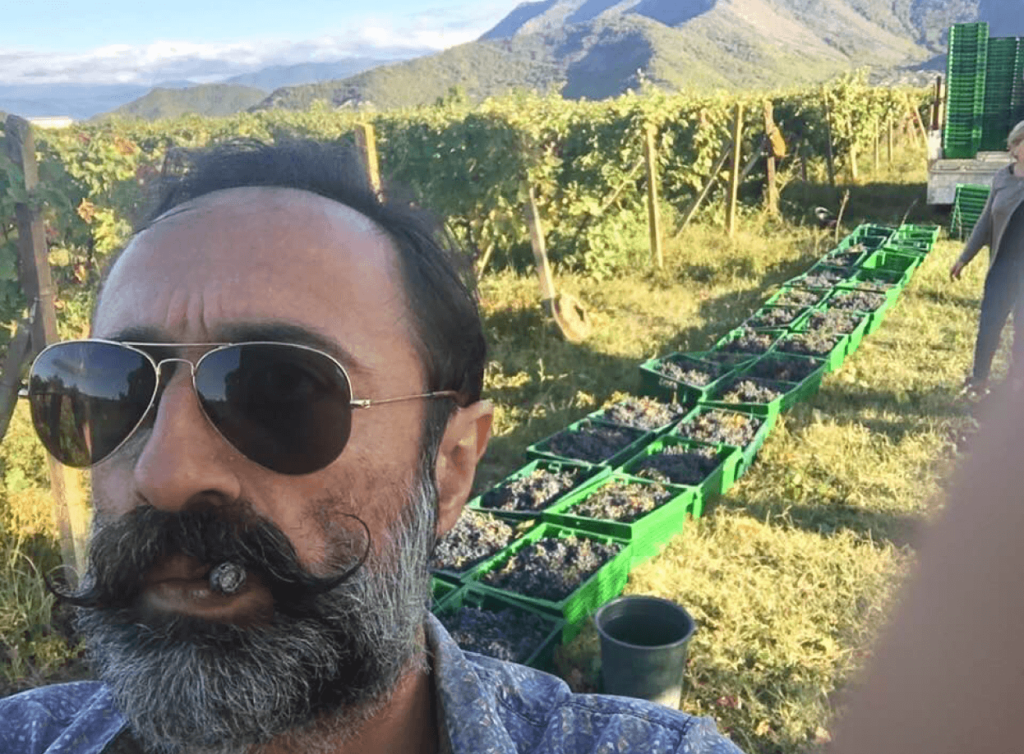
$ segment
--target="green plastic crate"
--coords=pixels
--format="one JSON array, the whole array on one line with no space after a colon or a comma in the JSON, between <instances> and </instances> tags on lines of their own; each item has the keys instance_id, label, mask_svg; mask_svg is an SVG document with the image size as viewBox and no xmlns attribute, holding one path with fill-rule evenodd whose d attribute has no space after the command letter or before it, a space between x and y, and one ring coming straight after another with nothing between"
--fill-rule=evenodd
<instances>
[{"instance_id":1,"label":"green plastic crate","mask_svg":"<svg viewBox=\"0 0 1024 754\"><path fill-rule=\"evenodd\" d=\"M659 552L661 546L683 529L687 514L691 514L700 492L699 487L661 483L671 496L656 508L631 523L605 519L599 519L573 514L574 509L580 504L613 483L647 486L659 484L653 481L616 473L587 485L566 498L545 512L543 522L626 540L632 544L632 567L648 559Z\"/></svg>"},{"instance_id":2,"label":"green plastic crate","mask_svg":"<svg viewBox=\"0 0 1024 754\"><path fill-rule=\"evenodd\" d=\"M462 586L466 575L475 568L493 559L498 557L520 537L524 535L535 523L539 523L541 517L540 513L532 515L530 519L510 519L490 511L473 509L477 512L502 521L515 529L512 540L502 549L494 552L482 559L459 570L455 570L439 568L431 568L432 577L444 580L445 582Z\"/></svg>"},{"instance_id":3,"label":"green plastic crate","mask_svg":"<svg viewBox=\"0 0 1024 754\"><path fill-rule=\"evenodd\" d=\"M743 379L747 379L764 384L779 393L777 397L767 402L736 402L725 400L724 396L732 387L731 381L721 385L716 393L711 395L702 405L711 407L731 409L747 412L760 417L773 417L781 413L786 395L797 388L797 384L764 379L742 374L738 374L731 379L738 382Z\"/></svg>"},{"instance_id":4,"label":"green plastic crate","mask_svg":"<svg viewBox=\"0 0 1024 754\"><path fill-rule=\"evenodd\" d=\"M747 354L751 358L755 358L769 351L787 331L783 329L765 329L753 330L741 326L728 332L714 344L713 350L735 353ZM762 350L751 350L735 351L737 341L749 333L751 333L766 340L766 347Z\"/></svg>"},{"instance_id":5,"label":"green plastic crate","mask_svg":"<svg viewBox=\"0 0 1024 754\"><path fill-rule=\"evenodd\" d=\"M743 460L743 454L739 449L719 444L699 442L678 436L674 428L671 433L657 440L627 462L617 472L629 476L637 476L639 464L648 457L660 453L665 447L680 446L697 449L710 447L716 449L718 454L718 464L705 477L701 482L689 485L674 483L678 486L696 487L699 491L698 496L702 503L715 495L724 494L740 476L738 469Z\"/></svg>"},{"instance_id":6,"label":"green plastic crate","mask_svg":"<svg viewBox=\"0 0 1024 754\"><path fill-rule=\"evenodd\" d=\"M698 406L684 421L674 427L668 436L703 444L710 444L698 439L689 437L686 433L685 425L702 413L713 411L720 411L729 414L739 414L761 422L752 439L745 447L722 445L722 447L734 449L738 451L740 455L736 465L734 477L723 489L728 489L732 482L739 479L752 465L759 451L776 423L777 415L763 416L757 416L746 411L738 410L734 408L722 408L707 406ZM629 469L623 469L628 473Z\"/></svg>"},{"instance_id":7,"label":"green plastic crate","mask_svg":"<svg viewBox=\"0 0 1024 754\"><path fill-rule=\"evenodd\" d=\"M625 588L632 559L631 547L627 541L550 524L544 522L507 549L502 559L489 562L467 574L466 583L485 593L494 594L517 603L522 603L541 611L564 619L566 623L563 633L563 641L568 642L582 629L582 622L604 604L618 596ZM558 602L529 596L492 586L482 581L487 574L503 566L521 550L542 538L562 538L572 536L590 539L606 544L614 543L621 546L619 552L586 579L574 592Z\"/></svg>"},{"instance_id":8,"label":"green plastic crate","mask_svg":"<svg viewBox=\"0 0 1024 754\"><path fill-rule=\"evenodd\" d=\"M691 397L681 400L666 400L658 396L644 396L655 399L669 406L676 415L668 421L658 426L649 428L637 427L614 420L608 413L612 406L601 408L587 415L584 419L620 426L632 426L658 435L667 431L699 401Z\"/></svg>"},{"instance_id":9,"label":"green plastic crate","mask_svg":"<svg viewBox=\"0 0 1024 754\"><path fill-rule=\"evenodd\" d=\"M530 460L541 460L545 459L578 463L585 463L612 469L624 460L637 452L654 438L655 433L594 421L587 418L571 424L565 429L551 435L527 447L525 456ZM551 449L550 445L554 438L564 433L583 433L592 428L596 430L611 428L633 436L632 440L610 455L599 460L575 458L562 455Z\"/></svg>"},{"instance_id":10,"label":"green plastic crate","mask_svg":"<svg viewBox=\"0 0 1024 754\"><path fill-rule=\"evenodd\" d=\"M435 575L431 575L432 608L436 608L445 598L460 588L460 584L439 577Z\"/></svg>"},{"instance_id":11,"label":"green plastic crate","mask_svg":"<svg viewBox=\"0 0 1024 754\"><path fill-rule=\"evenodd\" d=\"M859 324L853 331L849 333L849 339L847 345L847 350L846 357L848 358L854 354L862 342L868 327L872 319L872 315L863 315Z\"/></svg>"},{"instance_id":12,"label":"green plastic crate","mask_svg":"<svg viewBox=\"0 0 1024 754\"><path fill-rule=\"evenodd\" d=\"M565 471L574 472L577 478L573 487L558 494L546 503L545 507L553 505L566 495L595 478L610 473L608 468L595 465L561 460L537 459L529 462L491 487L489 491L528 475L538 469L559 473ZM482 500L487 491L469 501L467 507L476 511L492 514L513 522L540 518L542 510L532 511L505 511L482 506Z\"/></svg>"},{"instance_id":13,"label":"green plastic crate","mask_svg":"<svg viewBox=\"0 0 1024 754\"><path fill-rule=\"evenodd\" d=\"M899 293L898 289L891 289L881 294L885 301L878 307L870 311L866 311L862 309L841 309L846 311L863 314L867 319L863 335L868 336L877 330L881 325L888 310L894 305ZM835 291L825 305L829 306L832 299L845 293L858 292L856 288L840 288Z\"/></svg>"},{"instance_id":14,"label":"green plastic crate","mask_svg":"<svg viewBox=\"0 0 1024 754\"><path fill-rule=\"evenodd\" d=\"M522 660L520 664L548 672L552 669L554 652L562 640L566 625L564 620L520 602L509 599L501 595L480 590L476 583L458 588L435 606L432 612L439 617L455 612L466 606L489 612L499 613L505 610L513 610L531 614L542 618L548 625L546 634L533 651Z\"/></svg>"},{"instance_id":15,"label":"green plastic crate","mask_svg":"<svg viewBox=\"0 0 1024 754\"><path fill-rule=\"evenodd\" d=\"M816 393L826 372L826 363L824 359L819 359L807 356L800 356L773 351L755 362L744 369L745 374L756 374L764 367L774 361L781 360L792 362L803 365L808 373L801 379L779 380L792 385L791 389L783 395L780 405L780 413L787 411L798 402L808 399Z\"/></svg>"},{"instance_id":16,"label":"green plastic crate","mask_svg":"<svg viewBox=\"0 0 1024 754\"><path fill-rule=\"evenodd\" d=\"M787 331L792 331L800 327L804 321L808 318L815 307L811 306L800 307L796 306L778 306L766 304L755 311L742 325L755 330L772 330L783 329ZM776 312L785 312L784 316L788 317L788 321L769 324L759 324L758 319L769 316Z\"/></svg>"},{"instance_id":17,"label":"green plastic crate","mask_svg":"<svg viewBox=\"0 0 1024 754\"><path fill-rule=\"evenodd\" d=\"M867 270L884 270L901 273L908 272L911 276L923 261L922 257L916 254L910 254L883 247L872 254L861 267Z\"/></svg>"},{"instance_id":18,"label":"green plastic crate","mask_svg":"<svg viewBox=\"0 0 1024 754\"><path fill-rule=\"evenodd\" d=\"M808 354L800 352L786 350L786 344L794 337L801 333L793 333L780 341L775 350L780 353L809 356L822 359L825 363L825 373L827 374L839 369L845 361L850 338L850 334L845 334L838 340L833 348L826 354Z\"/></svg>"},{"instance_id":19,"label":"green plastic crate","mask_svg":"<svg viewBox=\"0 0 1024 754\"><path fill-rule=\"evenodd\" d=\"M724 368L700 358L691 353L681 352L674 352L661 357L649 359L639 365L640 383L638 392L645 396L667 401L674 401L682 403L699 401L703 399L712 385L733 370ZM715 379L703 386L681 382L662 373L661 369L667 362L695 369L704 369L713 374L720 369L724 370Z\"/></svg>"}]
</instances>

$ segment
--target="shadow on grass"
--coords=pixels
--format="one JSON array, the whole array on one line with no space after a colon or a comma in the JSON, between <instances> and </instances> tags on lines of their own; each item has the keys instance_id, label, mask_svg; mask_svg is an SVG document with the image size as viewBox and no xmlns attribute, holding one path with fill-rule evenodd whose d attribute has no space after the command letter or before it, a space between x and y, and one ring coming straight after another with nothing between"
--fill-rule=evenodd
<instances>
[{"instance_id":1,"label":"shadow on grass","mask_svg":"<svg viewBox=\"0 0 1024 754\"><path fill-rule=\"evenodd\" d=\"M760 521L771 521L773 525L788 526L815 533L826 537L841 531L849 531L866 540L890 543L897 547L916 546L918 533L925 521L924 515L866 509L858 506L837 504L821 505L794 504L780 497L767 501L751 501L742 496L733 494L707 501L702 516L712 515L720 507L726 510L739 510Z\"/></svg>"}]
</instances>

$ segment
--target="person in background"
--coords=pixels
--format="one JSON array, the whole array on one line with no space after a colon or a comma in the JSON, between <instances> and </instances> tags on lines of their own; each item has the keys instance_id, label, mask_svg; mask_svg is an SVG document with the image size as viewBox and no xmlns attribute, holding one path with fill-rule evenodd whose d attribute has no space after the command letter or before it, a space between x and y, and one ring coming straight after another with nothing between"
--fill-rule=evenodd
<instances>
[{"instance_id":1,"label":"person in background","mask_svg":"<svg viewBox=\"0 0 1024 754\"><path fill-rule=\"evenodd\" d=\"M104 276L89 340L55 343L36 357L28 389L34 424L46 448L65 464L91 468L94 517L88 573L66 600L79 607L78 624L99 680L42 687L0 700L0 753L9 754L280 754L298 752L381 754L596 754L600 752L740 754L712 721L632 698L575 694L556 676L461 650L429 610L432 548L459 518L490 435L493 407L482 395L486 348L474 290L438 224L408 204L377 196L350 150L310 141L286 140L273 145L236 141L169 162L157 208Z\"/></svg>"},{"instance_id":2,"label":"person in background","mask_svg":"<svg viewBox=\"0 0 1024 754\"><path fill-rule=\"evenodd\" d=\"M1013 127L1007 139L1008 149L1013 162L994 177L988 200L962 252L950 269L950 280L958 280L964 268L977 254L983 246L990 246L989 268L985 281L972 371L965 380L962 392L969 397L979 397L987 394L991 366L1007 316L1013 311L1014 328L1012 379L1021 383L1017 370L1024 367L1024 297L1018 293L1024 276L1024 212L1018 211L1024 202L1024 120Z\"/></svg>"}]
</instances>

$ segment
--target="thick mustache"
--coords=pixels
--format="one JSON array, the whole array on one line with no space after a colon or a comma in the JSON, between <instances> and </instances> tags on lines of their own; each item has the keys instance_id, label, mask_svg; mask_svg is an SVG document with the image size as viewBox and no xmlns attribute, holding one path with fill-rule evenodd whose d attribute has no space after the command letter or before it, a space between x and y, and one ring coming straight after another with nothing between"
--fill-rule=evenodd
<instances>
[{"instance_id":1,"label":"thick mustache","mask_svg":"<svg viewBox=\"0 0 1024 754\"><path fill-rule=\"evenodd\" d=\"M317 576L308 572L299 562L295 549L281 530L272 523L253 514L249 506L202 505L182 511L169 512L143 505L120 517L103 523L95 530L90 543L89 568L79 590L63 591L46 578L47 587L61 600L81 608L120 610L131 608L143 590L147 573L164 558L181 553L211 567L229 561L260 575L276 601L296 606L307 604L310 598L331 590L348 580L366 563L372 544L369 528L358 516L342 514L355 520L365 532L365 546L346 541L340 549L349 551L332 559L337 573L329 576Z\"/></svg>"}]
</instances>

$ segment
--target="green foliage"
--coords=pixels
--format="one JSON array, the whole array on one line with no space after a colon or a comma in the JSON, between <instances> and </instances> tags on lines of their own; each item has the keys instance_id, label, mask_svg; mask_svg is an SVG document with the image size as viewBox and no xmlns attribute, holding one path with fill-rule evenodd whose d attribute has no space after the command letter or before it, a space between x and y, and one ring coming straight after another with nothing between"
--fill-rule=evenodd
<instances>
[{"instance_id":1,"label":"green foliage","mask_svg":"<svg viewBox=\"0 0 1024 754\"><path fill-rule=\"evenodd\" d=\"M527 187L532 185L555 268L604 280L646 258L646 171L642 160L645 131L655 130L658 174L666 222L689 204L705 182L730 133L736 105L744 104L743 151L746 156L759 146L763 131L762 104L770 98L787 141L813 160L825 153L824 101L821 89L745 94L668 94L640 77L637 92L594 103L521 91L474 105L471 83L437 93L438 103L405 110L362 114L318 101L304 111L270 110L209 119L193 115L152 122L114 118L36 134L41 183L33 197L26 197L17 167L0 155L0 325L0 346L28 306L16 283L18 260L13 204L26 198L43 208L57 294L59 326L65 336L83 333L103 266L126 242L145 210L147 195L170 148L193 148L229 138L250 137L267 141L290 133L327 140L351 140L355 124L362 119L376 127L383 176L410 189L414 200L443 216L474 259L488 258L490 268L524 269L532 265L529 237L522 215ZM853 147L863 148L887 114L905 112L905 98L920 106L928 91L875 89L859 74L842 77L826 86L833 122L834 150L841 162ZM755 170L740 194L759 199L763 177Z\"/></svg>"},{"instance_id":2,"label":"green foliage","mask_svg":"<svg viewBox=\"0 0 1024 754\"><path fill-rule=\"evenodd\" d=\"M232 115L259 104L266 98L266 92L256 88L234 84L209 84L177 89L155 88L142 97L114 110L110 115L150 120L179 117L188 114L216 117Z\"/></svg>"}]
</instances>

